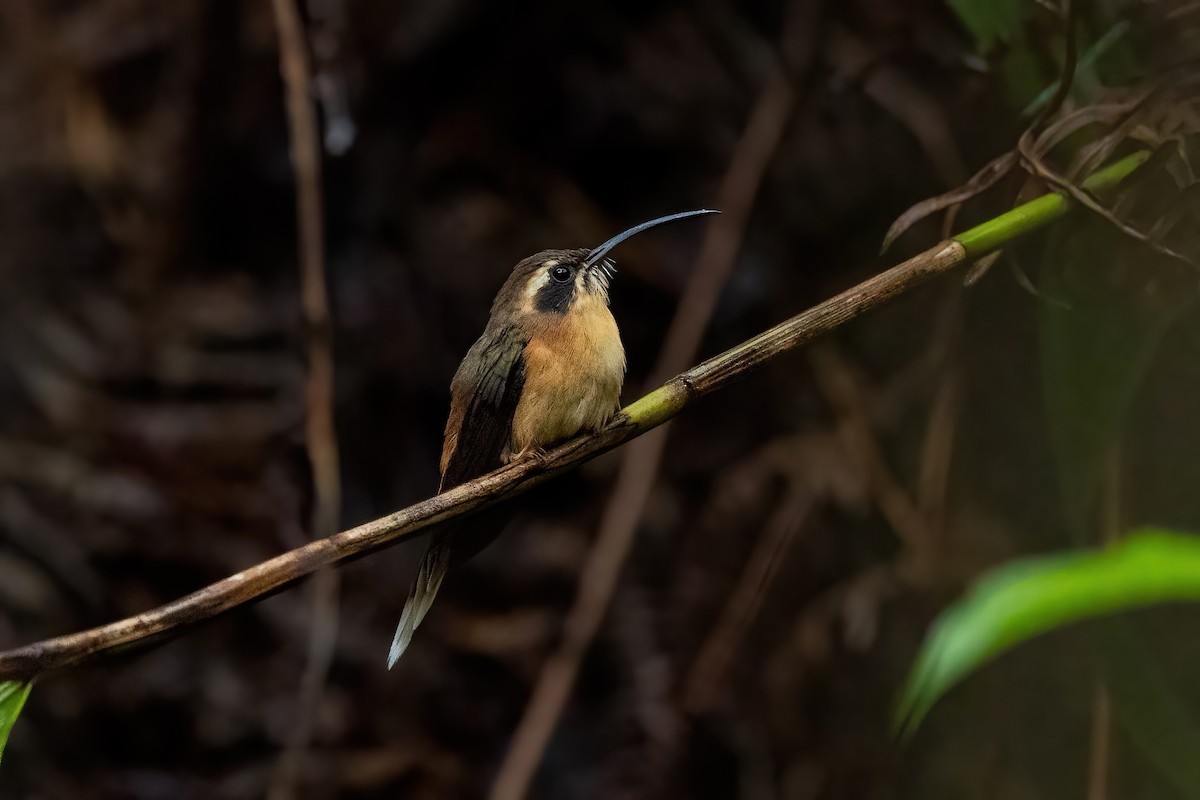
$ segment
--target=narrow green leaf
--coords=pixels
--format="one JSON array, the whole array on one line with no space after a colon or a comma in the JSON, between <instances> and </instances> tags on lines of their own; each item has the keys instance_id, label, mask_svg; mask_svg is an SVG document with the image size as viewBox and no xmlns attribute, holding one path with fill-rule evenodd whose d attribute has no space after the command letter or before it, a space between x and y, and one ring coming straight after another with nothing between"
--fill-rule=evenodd
<instances>
[{"instance_id":1,"label":"narrow green leaf","mask_svg":"<svg viewBox=\"0 0 1200 800\"><path fill-rule=\"evenodd\" d=\"M1094 42L1078 60L1076 67L1076 76L1089 75L1095 81L1094 75L1098 62L1123 39L1132 26L1128 20L1121 20L1114 25L1102 36ZM1060 81L1056 80L1042 91L1021 113L1022 116L1032 118L1045 107L1058 89Z\"/></svg>"},{"instance_id":2,"label":"narrow green leaf","mask_svg":"<svg viewBox=\"0 0 1200 800\"><path fill-rule=\"evenodd\" d=\"M900 734L909 736L938 699L960 680L1012 647L1038 635L1084 619L1174 601L1200 601L1200 537L1144 528L1106 550L1067 553L1018 561L997 568L980 579L964 599L942 613L927 636L899 699L896 722Z\"/></svg>"},{"instance_id":3,"label":"narrow green leaf","mask_svg":"<svg viewBox=\"0 0 1200 800\"><path fill-rule=\"evenodd\" d=\"M32 683L16 681L0 682L0 757L1 759L10 733L27 699L32 687Z\"/></svg>"}]
</instances>

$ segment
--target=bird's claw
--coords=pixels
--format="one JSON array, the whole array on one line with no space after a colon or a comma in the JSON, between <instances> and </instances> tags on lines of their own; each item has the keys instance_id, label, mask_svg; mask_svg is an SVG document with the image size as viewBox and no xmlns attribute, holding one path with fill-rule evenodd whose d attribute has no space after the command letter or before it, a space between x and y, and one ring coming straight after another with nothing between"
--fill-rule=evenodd
<instances>
[{"instance_id":1,"label":"bird's claw","mask_svg":"<svg viewBox=\"0 0 1200 800\"><path fill-rule=\"evenodd\" d=\"M527 461L539 468L544 468L549 465L550 460L548 452L542 448L529 448L517 454L513 460L516 461Z\"/></svg>"}]
</instances>

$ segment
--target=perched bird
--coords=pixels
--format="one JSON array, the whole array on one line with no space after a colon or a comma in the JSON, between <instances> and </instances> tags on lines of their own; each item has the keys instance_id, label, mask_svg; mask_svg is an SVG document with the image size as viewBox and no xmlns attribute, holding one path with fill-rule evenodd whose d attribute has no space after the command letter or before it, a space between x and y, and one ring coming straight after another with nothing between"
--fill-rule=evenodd
<instances>
[{"instance_id":1,"label":"perched bird","mask_svg":"<svg viewBox=\"0 0 1200 800\"><path fill-rule=\"evenodd\" d=\"M609 283L616 271L608 252L641 231L667 222L715 211L697 210L662 217L628 229L594 249L546 250L520 261L495 297L486 328L462 361L451 383L451 402L441 457L441 492L580 433L601 428L618 411L626 361L617 326L609 308ZM498 533L498 525L487 533L484 542L453 525L432 535L398 625L388 658L389 670L398 661L431 606L450 563L452 549L457 560L473 554Z\"/></svg>"}]
</instances>

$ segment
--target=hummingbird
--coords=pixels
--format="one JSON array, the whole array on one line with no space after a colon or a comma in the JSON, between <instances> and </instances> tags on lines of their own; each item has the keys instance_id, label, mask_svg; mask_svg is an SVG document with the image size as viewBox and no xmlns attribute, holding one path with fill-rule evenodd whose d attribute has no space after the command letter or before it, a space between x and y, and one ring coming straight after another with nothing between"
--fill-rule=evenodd
<instances>
[{"instance_id":1,"label":"hummingbird","mask_svg":"<svg viewBox=\"0 0 1200 800\"><path fill-rule=\"evenodd\" d=\"M440 460L440 493L516 460L540 455L544 449L581 433L601 429L617 412L627 363L617 324L609 308L609 287L617 268L608 253L630 237L661 224L717 211L701 209L656 218L625 230L593 249L554 249L542 251L519 261L495 297L485 329L460 363L450 386L451 401ZM432 534L398 624L388 657L388 669L393 667L410 644L415 631L429 611L455 553L456 560L473 554L486 544L453 524ZM499 531L494 530L486 538L489 542Z\"/></svg>"}]
</instances>

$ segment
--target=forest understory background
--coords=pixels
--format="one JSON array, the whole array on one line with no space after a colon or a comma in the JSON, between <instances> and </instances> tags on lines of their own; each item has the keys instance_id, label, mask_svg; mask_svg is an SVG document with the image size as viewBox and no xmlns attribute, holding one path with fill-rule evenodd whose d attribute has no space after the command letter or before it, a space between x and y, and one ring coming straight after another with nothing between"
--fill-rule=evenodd
<instances>
[{"instance_id":1,"label":"forest understory background","mask_svg":"<svg viewBox=\"0 0 1200 800\"><path fill-rule=\"evenodd\" d=\"M951 693L907 744L891 737L894 702L930 620L981 571L1017 556L1086 543L1063 493L1064 391L1126 396L1109 489L1122 526L1150 523L1200 531L1195 462L1200 322L1194 313L1195 281L1162 268L1163 256L1095 216L1080 215L1008 249L978 282L947 276L689 409L675 421L610 608L536 774L534 797L776 798L1081 797L1096 758L1092 625L1054 634L1002 659ZM939 240L942 217L925 219L879 256L888 225L915 202L958 186L1022 136L1061 71L1064 21L1050 3L876 0L729 3L308 0L303 7L320 117L342 529L434 494L450 379L513 264L541 248L591 246L644 219L742 197L744 216L699 356L715 354ZM302 322L293 167L275 18L268 0L6 0L0 8L0 648L139 613L310 539L313 490L304 440L307 326ZM531 492L503 537L449 577L408 655L389 673L383 659L422 547L409 542L343 568L335 641L304 755L280 775L300 717L314 611L311 590L297 588L230 614L171 643L41 679L4 755L0 797L202 798L307 797L476 797L489 791L547 656L555 651L620 464L618 451ZM1200 12L1193 5L1089 2L1079 18L1081 55L1067 111L1198 63ZM705 242L703 225L680 224L642 235L620 249L611 303L629 356L626 402L645 390ZM1138 615L1138 642L1181 715L1200 720L1200 623L1183 608ZM1183 798L1132 725L1114 725L1105 765L1108 797ZM988 218L1045 187L1020 170L960 212L955 230ZM1136 377L1104 370L1137 337ZM1054 371L1074 346L1100 353ZM1200 226L1192 191L1179 217Z\"/></svg>"}]
</instances>

